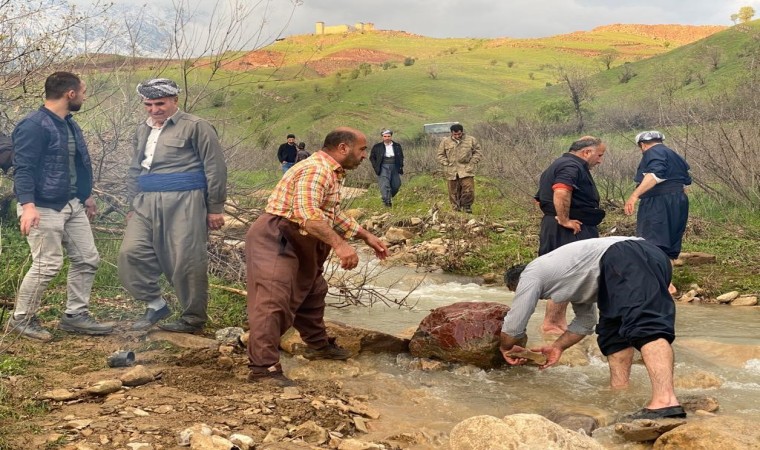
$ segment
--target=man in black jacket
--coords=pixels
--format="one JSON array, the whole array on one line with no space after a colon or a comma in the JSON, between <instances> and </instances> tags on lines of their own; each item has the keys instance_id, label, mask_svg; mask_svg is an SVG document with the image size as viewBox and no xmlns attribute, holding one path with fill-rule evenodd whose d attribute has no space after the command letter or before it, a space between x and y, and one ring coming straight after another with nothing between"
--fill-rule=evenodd
<instances>
[{"instance_id":1,"label":"man in black jacket","mask_svg":"<svg viewBox=\"0 0 760 450\"><path fill-rule=\"evenodd\" d=\"M392 131L388 129L382 131L382 141L374 145L371 150L370 161L374 170L378 177L378 184L384 205L388 207L392 206L392 199L399 191L401 184L401 180L400 175L403 175L404 157L401 145L392 140Z\"/></svg>"},{"instance_id":2,"label":"man in black jacket","mask_svg":"<svg viewBox=\"0 0 760 450\"><path fill-rule=\"evenodd\" d=\"M79 111L85 99L86 85L76 75L66 72L56 72L47 78L45 85L45 101L43 106L20 121L13 132L15 177L14 188L18 201L18 210L21 234L26 235L32 254L32 263L19 288L13 313L7 325L7 331L32 339L49 342L51 334L39 324L36 314L40 306L44 290L63 266L63 246L70 261L67 282L67 302L58 327L69 332L94 335L109 334L113 325L97 323L89 314L90 293L99 261L99 257L89 222L97 213L97 207L91 195L93 175L89 153L80 127L72 118L71 112Z\"/></svg>"},{"instance_id":3,"label":"man in black jacket","mask_svg":"<svg viewBox=\"0 0 760 450\"><path fill-rule=\"evenodd\" d=\"M539 189L535 197L544 215L541 223L539 239L539 256L546 254L568 243L584 239L600 237L597 226L605 216L605 212L599 208L600 199L590 169L601 163L607 146L600 139L590 136L584 136L572 143L568 151L555 161L542 173L539 183ZM541 332L560 334L567 329L566 315L567 303L555 303L551 301L547 303L545 318L541 328Z\"/></svg>"},{"instance_id":4,"label":"man in black jacket","mask_svg":"<svg viewBox=\"0 0 760 450\"><path fill-rule=\"evenodd\" d=\"M298 150L295 142L296 138L294 134L287 134L287 141L279 146L277 154L278 161L280 162L283 174L295 164Z\"/></svg>"}]
</instances>

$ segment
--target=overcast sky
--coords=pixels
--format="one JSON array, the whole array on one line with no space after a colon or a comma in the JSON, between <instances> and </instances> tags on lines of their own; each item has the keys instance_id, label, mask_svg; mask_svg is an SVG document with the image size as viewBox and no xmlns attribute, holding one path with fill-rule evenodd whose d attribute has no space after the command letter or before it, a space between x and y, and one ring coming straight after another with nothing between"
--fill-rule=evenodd
<instances>
[{"instance_id":1,"label":"overcast sky","mask_svg":"<svg viewBox=\"0 0 760 450\"><path fill-rule=\"evenodd\" d=\"M760 0L507 0L240 0L250 5L257 4L253 20L258 24L264 19L270 28L267 35L276 35L283 29L283 35L314 33L314 23L321 20L327 25L362 22L373 22L378 29L399 30L432 37L542 37L582 30L589 30L597 26L618 23L653 24L731 25L730 16L744 6L751 6L760 12ZM115 3L165 5L171 6L173 2L189 2L200 5L201 9L210 9L217 1L211 0L114 0ZM219 4L228 4L235 0L219 0ZM91 2L96 0L72 0L77 3Z\"/></svg>"}]
</instances>

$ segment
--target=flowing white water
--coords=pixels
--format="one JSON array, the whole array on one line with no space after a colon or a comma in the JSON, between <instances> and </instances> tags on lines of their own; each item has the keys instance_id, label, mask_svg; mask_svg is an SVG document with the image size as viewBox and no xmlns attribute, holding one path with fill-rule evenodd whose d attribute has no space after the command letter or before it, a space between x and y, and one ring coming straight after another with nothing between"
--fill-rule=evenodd
<instances>
[{"instance_id":1,"label":"flowing white water","mask_svg":"<svg viewBox=\"0 0 760 450\"><path fill-rule=\"evenodd\" d=\"M608 366L601 358L592 357L588 366L560 366L541 371L533 367L515 367L485 371L469 367L430 372L408 369L409 356L361 356L358 361L365 369L360 376L345 381L345 385L355 391L366 393L384 413L383 420L377 422L375 430L379 436L394 431L420 428L434 432L448 433L453 425L470 416L484 414L500 417L515 413L545 413L558 410L586 411L591 415L611 422L618 415L639 410L647 401L651 392L644 364L634 364L631 387L623 392L608 389ZM760 411L760 342L757 337L760 308L720 306L679 305L677 311L675 354L675 378L688 378L701 371L719 377L723 384L716 388L677 389L678 396L705 395L717 398L722 413L756 416ZM395 334L417 326L431 309L459 301L512 303L512 294L503 287L480 286L473 279L435 274L419 274L407 268L385 270L373 281L380 285L394 284L388 295L404 296L412 287L419 285L408 300L415 308L407 309L375 305L371 308L327 309L328 318L354 325ZM529 346L539 343L538 326L543 317L545 302L541 302L529 325Z\"/></svg>"}]
</instances>

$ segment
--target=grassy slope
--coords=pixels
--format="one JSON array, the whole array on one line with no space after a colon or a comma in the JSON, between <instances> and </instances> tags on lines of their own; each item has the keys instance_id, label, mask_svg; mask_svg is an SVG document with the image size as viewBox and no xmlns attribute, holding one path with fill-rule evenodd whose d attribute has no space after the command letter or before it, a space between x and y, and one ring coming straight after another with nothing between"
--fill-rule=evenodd
<instances>
[{"instance_id":1,"label":"grassy slope","mask_svg":"<svg viewBox=\"0 0 760 450\"><path fill-rule=\"evenodd\" d=\"M580 67L592 74L603 66L597 59L600 51L613 48L621 53L613 65L639 60L663 53L677 46L678 41L667 46L662 39L610 29L537 39L435 39L394 32L379 32L341 36L294 36L261 50L273 53L286 62L279 69L261 68L246 72L252 87L240 90L221 111L234 116L238 112L252 112L250 120L239 124L241 131L261 127L263 121L275 137L294 131L298 136L321 135L323 130L339 124L356 126L370 133L388 126L400 130L402 139L419 135L423 123L454 120L471 123L483 120L489 107L497 105L506 115L521 114L561 91L544 87L557 81L553 68L558 65ZM380 63L372 63L372 73L350 79L351 68L340 68L341 78L332 73L320 76L308 66L322 62L334 55L359 50L381 51L390 55L388 61L396 67L382 70ZM415 65L403 66L404 57L415 57ZM429 74L436 72L436 80Z\"/></svg>"}]
</instances>

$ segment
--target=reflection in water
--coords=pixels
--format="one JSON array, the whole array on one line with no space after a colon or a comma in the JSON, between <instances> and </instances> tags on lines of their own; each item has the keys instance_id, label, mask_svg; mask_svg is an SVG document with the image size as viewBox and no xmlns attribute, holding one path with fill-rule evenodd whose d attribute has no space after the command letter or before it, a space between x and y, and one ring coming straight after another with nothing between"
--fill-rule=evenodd
<instances>
[{"instance_id":1,"label":"reflection in water","mask_svg":"<svg viewBox=\"0 0 760 450\"><path fill-rule=\"evenodd\" d=\"M608 388L608 365L600 357L591 357L589 366L560 366L541 371L533 367L509 367L488 371L470 367L459 367L437 372L426 372L408 369L409 355L363 356L357 360L372 374L345 381L346 388L371 395L373 404L384 410L383 420L377 422L378 434L412 426L447 433L457 423L467 417L484 414L500 417L515 413L532 413L545 414L553 410L587 411L603 423L613 421L618 415L639 410L647 401L651 393L644 364L634 364L629 390L613 391ZM708 395L718 399L722 413L758 415L760 408L760 349L757 336L758 308L678 305L675 348L676 356L676 379L701 371L715 375L723 381L722 387L710 389L677 389L677 395ZM414 307L410 310L385 307L328 309L327 318L363 327L397 334L415 327L434 308L460 301L487 301L511 304L512 296L504 287L483 287L466 278L454 278L443 275L427 275L409 298ZM377 283L394 283L388 294L402 297L424 276L401 268L384 272ZM540 305L529 324L529 346L542 342L537 330L543 316L544 301ZM736 364L717 363L715 352L734 352L741 360ZM710 353L700 341L728 344Z\"/></svg>"}]
</instances>

